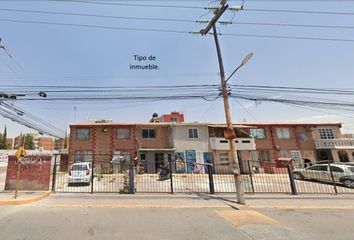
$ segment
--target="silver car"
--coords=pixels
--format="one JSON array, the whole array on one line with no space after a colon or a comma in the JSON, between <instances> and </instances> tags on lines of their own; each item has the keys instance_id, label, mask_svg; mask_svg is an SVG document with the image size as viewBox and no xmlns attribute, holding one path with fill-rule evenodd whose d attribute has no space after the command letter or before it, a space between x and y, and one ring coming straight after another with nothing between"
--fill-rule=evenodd
<instances>
[{"instance_id":1,"label":"silver car","mask_svg":"<svg viewBox=\"0 0 354 240\"><path fill-rule=\"evenodd\" d=\"M343 183L343 177L348 176L353 176L354 174L354 166L350 165L342 164L330 164L330 169L328 165L329 164L316 164L318 165L311 166L304 169L297 169L293 170L293 177L298 180L305 179L321 181L328 182L332 182L331 171L333 175L333 177L335 182L342 183Z\"/></svg>"},{"instance_id":2,"label":"silver car","mask_svg":"<svg viewBox=\"0 0 354 240\"><path fill-rule=\"evenodd\" d=\"M76 163L72 164L72 165L69 172L68 181L68 185L71 185L76 183L79 184L79 183L84 184L90 185L91 177L91 172L90 163L88 162L82 162L80 163Z\"/></svg>"}]
</instances>

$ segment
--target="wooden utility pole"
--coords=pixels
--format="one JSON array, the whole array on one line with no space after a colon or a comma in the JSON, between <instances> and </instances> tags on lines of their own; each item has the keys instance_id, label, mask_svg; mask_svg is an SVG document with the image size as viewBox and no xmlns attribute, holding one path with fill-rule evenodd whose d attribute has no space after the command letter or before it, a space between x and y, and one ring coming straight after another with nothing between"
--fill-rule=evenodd
<instances>
[{"instance_id":1,"label":"wooden utility pole","mask_svg":"<svg viewBox=\"0 0 354 240\"><path fill-rule=\"evenodd\" d=\"M241 182L240 169L239 167L237 153L235 140L236 134L232 123L229 103L228 96L227 86L225 78L225 74L222 57L221 51L218 39L218 35L217 30L215 25L224 12L227 10L228 6L225 0L221 0L221 7L214 11L214 16L205 29L200 30L200 34L204 35L208 34L211 28L213 29L213 34L215 42L220 70L221 84L223 100L227 126L227 130L224 133L225 138L229 140L231 161L231 165L233 168L234 175L237 195L237 201L241 204L245 204L243 186Z\"/></svg>"}]
</instances>

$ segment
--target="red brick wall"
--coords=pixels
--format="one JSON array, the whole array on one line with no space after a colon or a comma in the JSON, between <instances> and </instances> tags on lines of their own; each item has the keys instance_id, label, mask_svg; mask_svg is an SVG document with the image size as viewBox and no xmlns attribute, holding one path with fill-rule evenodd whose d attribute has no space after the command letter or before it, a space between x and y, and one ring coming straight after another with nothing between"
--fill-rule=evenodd
<instances>
[{"instance_id":1,"label":"red brick wall","mask_svg":"<svg viewBox=\"0 0 354 240\"><path fill-rule=\"evenodd\" d=\"M43 137L39 137L38 140L38 146L39 148L43 148L43 150L53 150L54 145L53 138Z\"/></svg>"},{"instance_id":2,"label":"red brick wall","mask_svg":"<svg viewBox=\"0 0 354 240\"><path fill-rule=\"evenodd\" d=\"M152 124L148 125L138 125L136 128L136 135L139 146L139 148L150 148L154 149L159 148L167 149L168 148L172 148L170 140L170 136L171 132L170 127L166 125L161 125L157 124L153 125ZM145 129L155 129L156 137L157 138L146 139L142 138L142 130Z\"/></svg>"},{"instance_id":3,"label":"red brick wall","mask_svg":"<svg viewBox=\"0 0 354 240\"><path fill-rule=\"evenodd\" d=\"M68 154L61 154L61 155L57 157L57 162L59 157L60 157L60 166L59 170L60 172L64 172L68 171L69 159L69 158Z\"/></svg>"},{"instance_id":4,"label":"red brick wall","mask_svg":"<svg viewBox=\"0 0 354 240\"><path fill-rule=\"evenodd\" d=\"M115 151L130 152L133 158L136 154L137 148L137 141L136 134L135 125L127 125L114 124L110 125L98 125L76 126L71 126L70 134L69 149L69 162L74 162L74 155L76 151L82 152L86 151L90 151L94 154L93 159L96 161L111 161L113 152ZM90 140L80 140L76 139L76 130L79 128L90 128ZM124 128L130 130L130 134L129 138L125 139L117 139L117 129Z\"/></svg>"},{"instance_id":5,"label":"red brick wall","mask_svg":"<svg viewBox=\"0 0 354 240\"><path fill-rule=\"evenodd\" d=\"M23 159L20 163L20 171L19 190L49 190L51 169L51 156L28 156ZM16 156L9 156L6 178L5 186L5 190L14 190L16 186L16 176L18 167Z\"/></svg>"},{"instance_id":6,"label":"red brick wall","mask_svg":"<svg viewBox=\"0 0 354 240\"><path fill-rule=\"evenodd\" d=\"M178 122L179 122L183 123L184 121L184 115L180 113L176 112L172 112L171 114L166 114L162 115L163 121L164 122L171 122L171 118L177 118Z\"/></svg>"}]
</instances>

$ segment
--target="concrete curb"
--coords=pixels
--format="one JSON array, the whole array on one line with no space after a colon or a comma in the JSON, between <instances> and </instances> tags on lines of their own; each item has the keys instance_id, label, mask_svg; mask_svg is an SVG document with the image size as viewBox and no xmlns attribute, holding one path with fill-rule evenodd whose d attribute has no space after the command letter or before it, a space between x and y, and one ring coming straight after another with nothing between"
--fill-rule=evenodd
<instances>
[{"instance_id":1,"label":"concrete curb","mask_svg":"<svg viewBox=\"0 0 354 240\"><path fill-rule=\"evenodd\" d=\"M27 204L39 201L50 196L51 192L47 192L38 196L28 199L18 199L4 200L0 200L0 206L13 205L20 205Z\"/></svg>"}]
</instances>

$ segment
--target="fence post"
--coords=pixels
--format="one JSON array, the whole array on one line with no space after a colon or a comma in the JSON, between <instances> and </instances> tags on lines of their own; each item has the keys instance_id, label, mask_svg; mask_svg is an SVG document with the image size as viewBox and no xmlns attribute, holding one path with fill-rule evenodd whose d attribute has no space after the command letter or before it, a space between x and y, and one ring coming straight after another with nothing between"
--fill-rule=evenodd
<instances>
[{"instance_id":1,"label":"fence post","mask_svg":"<svg viewBox=\"0 0 354 240\"><path fill-rule=\"evenodd\" d=\"M208 164L207 167L208 171L209 183L210 194L215 194L214 184L213 175L213 166L212 164Z\"/></svg>"},{"instance_id":2,"label":"fence post","mask_svg":"<svg viewBox=\"0 0 354 240\"><path fill-rule=\"evenodd\" d=\"M298 194L297 191L295 182L293 176L292 172L292 168L290 164L288 164L287 167L289 177L291 190L292 195L296 195Z\"/></svg>"},{"instance_id":3,"label":"fence post","mask_svg":"<svg viewBox=\"0 0 354 240\"><path fill-rule=\"evenodd\" d=\"M336 196L338 193L337 188L334 177L333 172L331 168L330 161L327 162L329 169L330 173L332 181L332 182Z\"/></svg>"},{"instance_id":4,"label":"fence post","mask_svg":"<svg viewBox=\"0 0 354 240\"><path fill-rule=\"evenodd\" d=\"M253 171L251 168L251 166L250 161L247 161L248 163L249 174L251 183L252 191L253 195L255 193L253 179L253 175L252 171Z\"/></svg>"},{"instance_id":5,"label":"fence post","mask_svg":"<svg viewBox=\"0 0 354 240\"><path fill-rule=\"evenodd\" d=\"M94 181L94 160L92 161L91 176L91 192L89 193L93 194L93 190L94 186L93 187Z\"/></svg>"},{"instance_id":6,"label":"fence post","mask_svg":"<svg viewBox=\"0 0 354 240\"><path fill-rule=\"evenodd\" d=\"M128 190L129 194L135 194L135 190L134 177L134 169L133 164L131 161L129 167L128 179L129 181L128 186Z\"/></svg>"},{"instance_id":7,"label":"fence post","mask_svg":"<svg viewBox=\"0 0 354 240\"><path fill-rule=\"evenodd\" d=\"M174 193L173 184L173 180L172 165L172 159L169 160L170 175L170 190L171 192L169 193L173 194Z\"/></svg>"},{"instance_id":8,"label":"fence post","mask_svg":"<svg viewBox=\"0 0 354 240\"><path fill-rule=\"evenodd\" d=\"M57 166L56 168L57 162L57 155L55 155L53 170L52 183L52 193L55 193L56 181L56 176Z\"/></svg>"}]
</instances>

